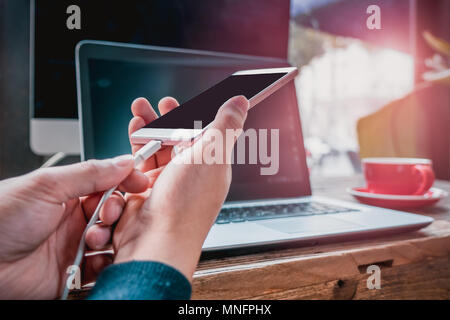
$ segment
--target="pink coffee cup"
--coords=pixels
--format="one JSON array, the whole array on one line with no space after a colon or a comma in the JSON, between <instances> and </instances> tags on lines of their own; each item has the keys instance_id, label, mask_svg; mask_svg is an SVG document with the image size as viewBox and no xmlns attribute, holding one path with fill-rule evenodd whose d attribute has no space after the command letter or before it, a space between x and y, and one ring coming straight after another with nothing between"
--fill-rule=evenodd
<instances>
[{"instance_id":1,"label":"pink coffee cup","mask_svg":"<svg viewBox=\"0 0 450 320\"><path fill-rule=\"evenodd\" d=\"M432 187L435 178L432 166L432 161L428 159L408 158L366 158L362 160L367 187L369 192L398 195L423 195Z\"/></svg>"}]
</instances>

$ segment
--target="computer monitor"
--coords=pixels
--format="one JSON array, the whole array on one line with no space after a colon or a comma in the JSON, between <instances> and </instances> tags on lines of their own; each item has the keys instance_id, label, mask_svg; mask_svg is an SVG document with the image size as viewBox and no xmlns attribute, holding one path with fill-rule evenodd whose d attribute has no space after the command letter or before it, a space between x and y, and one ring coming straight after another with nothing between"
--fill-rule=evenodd
<instances>
[{"instance_id":1,"label":"computer monitor","mask_svg":"<svg viewBox=\"0 0 450 320\"><path fill-rule=\"evenodd\" d=\"M44 155L62 151L68 154L80 154L79 128L76 97L75 66L74 60L75 46L82 40L88 39L114 41L126 43L206 50L282 58L287 58L290 0L244 0L238 1L212 0L129 0L125 2L102 0L31 0L30 58L30 145L35 153ZM80 6L81 13L81 30L69 30L66 26L67 8L72 5Z\"/></svg>"}]
</instances>

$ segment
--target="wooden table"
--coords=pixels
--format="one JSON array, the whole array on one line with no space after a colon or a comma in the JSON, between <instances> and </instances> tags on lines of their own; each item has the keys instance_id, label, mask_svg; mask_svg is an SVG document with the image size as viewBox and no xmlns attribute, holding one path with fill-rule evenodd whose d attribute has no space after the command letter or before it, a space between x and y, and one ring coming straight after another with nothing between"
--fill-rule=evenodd
<instances>
[{"instance_id":1,"label":"wooden table","mask_svg":"<svg viewBox=\"0 0 450 320\"><path fill-rule=\"evenodd\" d=\"M450 299L450 199L446 198L433 207L415 211L415 212L433 217L436 221L428 227L418 231L373 239L368 239L316 246L281 250L201 261L194 277L193 290L193 299ZM364 184L361 176L346 178L334 178L321 181L313 181L313 194L351 201L356 201L345 192L345 188ZM371 265L378 265L381 270L381 289L367 289L367 267ZM450 191L450 182L437 181L436 186Z\"/></svg>"}]
</instances>

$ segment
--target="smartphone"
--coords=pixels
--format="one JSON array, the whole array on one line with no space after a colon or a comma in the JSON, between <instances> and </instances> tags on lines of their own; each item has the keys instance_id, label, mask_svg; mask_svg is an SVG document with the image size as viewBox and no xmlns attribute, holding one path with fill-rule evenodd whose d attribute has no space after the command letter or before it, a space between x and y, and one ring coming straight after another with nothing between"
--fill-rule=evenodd
<instances>
[{"instance_id":1,"label":"smartphone","mask_svg":"<svg viewBox=\"0 0 450 320\"><path fill-rule=\"evenodd\" d=\"M176 145L182 142L194 141L213 121L220 107L229 99L235 96L243 95L250 101L250 109L268 97L276 91L295 78L298 74L298 69L294 67L287 68L281 68L263 69L239 71L166 114L159 118L132 134L131 141L135 144L145 144L152 140L158 140L162 141L163 145Z\"/></svg>"}]
</instances>

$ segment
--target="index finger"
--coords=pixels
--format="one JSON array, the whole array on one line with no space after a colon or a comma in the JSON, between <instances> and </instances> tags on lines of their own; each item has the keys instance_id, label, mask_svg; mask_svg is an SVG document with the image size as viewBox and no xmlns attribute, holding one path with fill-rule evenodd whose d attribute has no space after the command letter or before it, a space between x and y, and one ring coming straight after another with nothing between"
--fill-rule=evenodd
<instances>
[{"instance_id":1,"label":"index finger","mask_svg":"<svg viewBox=\"0 0 450 320\"><path fill-rule=\"evenodd\" d=\"M158 117L157 113L156 113L148 100L144 98L139 98L135 100L134 100L131 106L132 115L136 117L140 117L144 120L145 124L147 124L153 121L158 118Z\"/></svg>"},{"instance_id":2,"label":"index finger","mask_svg":"<svg viewBox=\"0 0 450 320\"><path fill-rule=\"evenodd\" d=\"M139 98L134 100L131 106L131 110L134 117L130 122L129 127L129 138L135 132L143 127L149 123L157 119L158 116L147 99L143 98ZM131 144L133 149L133 153L139 150L143 146L133 144L130 139Z\"/></svg>"},{"instance_id":3,"label":"index finger","mask_svg":"<svg viewBox=\"0 0 450 320\"><path fill-rule=\"evenodd\" d=\"M133 154L143 147L139 144L133 144L131 141L131 135L138 130L142 128L153 120L157 119L157 115L147 100L143 98L139 98L134 101L132 105L132 112L134 117L129 124L129 136ZM142 171L146 172L158 167L166 164L170 161L171 155L171 148L164 148L144 163L141 167ZM161 99L158 105L159 112L163 115L176 108L179 104L177 100L171 97L166 97Z\"/></svg>"},{"instance_id":4,"label":"index finger","mask_svg":"<svg viewBox=\"0 0 450 320\"><path fill-rule=\"evenodd\" d=\"M143 98L139 98L134 100L131 106L131 110L134 117L129 124L129 134L130 144L132 149L132 153L135 154L138 150L142 148L142 145L137 144L133 144L131 140L131 135L135 132L143 127L147 124L153 121L158 118L158 116L147 99ZM152 157L145 162L146 168L156 168L156 157Z\"/></svg>"},{"instance_id":5,"label":"index finger","mask_svg":"<svg viewBox=\"0 0 450 320\"><path fill-rule=\"evenodd\" d=\"M162 116L163 115L164 115L171 111L179 106L178 102L175 98L171 97L166 97L162 99L161 99L158 105L158 108ZM165 147L156 154L156 161L157 167L159 167L167 165L170 161L172 157L172 147Z\"/></svg>"}]
</instances>

